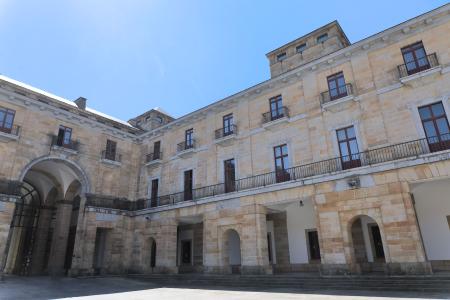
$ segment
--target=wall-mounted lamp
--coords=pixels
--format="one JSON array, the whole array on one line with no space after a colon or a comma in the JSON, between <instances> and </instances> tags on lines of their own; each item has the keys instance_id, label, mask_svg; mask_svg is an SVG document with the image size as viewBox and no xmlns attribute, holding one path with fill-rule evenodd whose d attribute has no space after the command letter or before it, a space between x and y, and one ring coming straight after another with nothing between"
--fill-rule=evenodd
<instances>
[{"instance_id":1,"label":"wall-mounted lamp","mask_svg":"<svg viewBox=\"0 0 450 300\"><path fill-rule=\"evenodd\" d=\"M302 207L304 206L304 204L302 200L299 201L299 206Z\"/></svg>"}]
</instances>

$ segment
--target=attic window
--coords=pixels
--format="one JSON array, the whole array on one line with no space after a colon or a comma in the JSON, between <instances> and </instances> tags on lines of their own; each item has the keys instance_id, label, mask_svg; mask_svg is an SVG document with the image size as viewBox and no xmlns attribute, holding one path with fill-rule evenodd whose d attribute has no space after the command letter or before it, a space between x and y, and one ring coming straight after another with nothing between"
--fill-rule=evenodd
<instances>
[{"instance_id":1,"label":"attic window","mask_svg":"<svg viewBox=\"0 0 450 300\"><path fill-rule=\"evenodd\" d=\"M304 43L296 47L296 52L298 53L302 53L306 50L307 46L306 43Z\"/></svg>"},{"instance_id":2,"label":"attic window","mask_svg":"<svg viewBox=\"0 0 450 300\"><path fill-rule=\"evenodd\" d=\"M277 61L280 62L286 59L287 57L287 56L286 52L284 52L277 55Z\"/></svg>"},{"instance_id":3,"label":"attic window","mask_svg":"<svg viewBox=\"0 0 450 300\"><path fill-rule=\"evenodd\" d=\"M324 34L323 34L317 37L317 43L321 43L325 42L328 38L328 34L326 33Z\"/></svg>"}]
</instances>

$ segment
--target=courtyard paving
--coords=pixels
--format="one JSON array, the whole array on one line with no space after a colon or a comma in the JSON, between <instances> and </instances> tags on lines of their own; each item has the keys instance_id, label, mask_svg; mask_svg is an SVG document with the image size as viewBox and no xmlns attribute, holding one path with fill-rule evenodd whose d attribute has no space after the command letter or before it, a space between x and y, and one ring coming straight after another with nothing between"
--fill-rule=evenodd
<instances>
[{"instance_id":1,"label":"courtyard paving","mask_svg":"<svg viewBox=\"0 0 450 300\"><path fill-rule=\"evenodd\" d=\"M392 292L328 291L307 291L288 289L274 289L260 290L227 288L212 286L189 288L183 287L177 288L154 284L148 281L118 277L77 279L73 278L27 277L7 277L0 285L0 300L30 300L53 299L119 300L123 299L132 300L164 299L175 300L181 299L186 300L192 299L197 300L204 300L209 299L222 300L236 299L240 300L255 299L261 300L272 299L282 300L287 299L329 300L334 299L340 300L355 299L365 300L374 299L403 299L407 298L416 299L450 299L450 295L436 294L427 294Z\"/></svg>"}]
</instances>

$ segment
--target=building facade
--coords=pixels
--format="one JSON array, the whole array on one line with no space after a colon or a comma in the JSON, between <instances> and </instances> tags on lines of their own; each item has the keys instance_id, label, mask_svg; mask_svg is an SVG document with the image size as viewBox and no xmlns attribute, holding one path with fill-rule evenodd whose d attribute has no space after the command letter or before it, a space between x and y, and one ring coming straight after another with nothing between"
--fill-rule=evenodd
<instances>
[{"instance_id":1,"label":"building facade","mask_svg":"<svg viewBox=\"0 0 450 300\"><path fill-rule=\"evenodd\" d=\"M446 5L352 44L336 21L314 31L267 54L271 72L271 79L175 120L161 109L154 109L126 123L88 108L84 98L69 101L3 76L0 77L0 262L3 273L68 275L147 273L223 273L266 274L286 272L316 272L324 275L381 272L388 274L429 274L450 269L450 128L450 5Z\"/></svg>"}]
</instances>

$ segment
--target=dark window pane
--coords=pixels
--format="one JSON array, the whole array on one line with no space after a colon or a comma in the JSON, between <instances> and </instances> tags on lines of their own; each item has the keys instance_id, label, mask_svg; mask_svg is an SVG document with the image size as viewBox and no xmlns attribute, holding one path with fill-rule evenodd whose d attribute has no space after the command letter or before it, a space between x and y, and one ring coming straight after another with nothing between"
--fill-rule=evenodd
<instances>
[{"instance_id":1,"label":"dark window pane","mask_svg":"<svg viewBox=\"0 0 450 300\"><path fill-rule=\"evenodd\" d=\"M358 149L358 147L356 139L352 139L354 140L350 140L349 143L351 154L354 154L359 152Z\"/></svg>"},{"instance_id":2,"label":"dark window pane","mask_svg":"<svg viewBox=\"0 0 450 300\"><path fill-rule=\"evenodd\" d=\"M349 155L347 145L344 141L344 143L340 143L339 147L340 146L341 155L343 156L347 156Z\"/></svg>"},{"instance_id":3,"label":"dark window pane","mask_svg":"<svg viewBox=\"0 0 450 300\"><path fill-rule=\"evenodd\" d=\"M437 119L436 122L438 129L440 135L449 133L449 129L447 121L445 118L439 118L441 119Z\"/></svg>"},{"instance_id":4,"label":"dark window pane","mask_svg":"<svg viewBox=\"0 0 450 300\"><path fill-rule=\"evenodd\" d=\"M424 122L424 126L427 137L435 137L436 135L436 133L434 125L432 121L426 121L428 122Z\"/></svg>"},{"instance_id":5,"label":"dark window pane","mask_svg":"<svg viewBox=\"0 0 450 300\"><path fill-rule=\"evenodd\" d=\"M338 140L341 141L345 140L346 138L345 129L341 129L343 130L338 130L337 132Z\"/></svg>"},{"instance_id":6,"label":"dark window pane","mask_svg":"<svg viewBox=\"0 0 450 300\"><path fill-rule=\"evenodd\" d=\"M422 120L425 120L431 118L431 111L429 107L423 107L419 109L419 113Z\"/></svg>"},{"instance_id":7,"label":"dark window pane","mask_svg":"<svg viewBox=\"0 0 450 300\"><path fill-rule=\"evenodd\" d=\"M432 106L432 110L434 117L439 117L443 115L444 115L444 109L442 103L437 103L433 105Z\"/></svg>"}]
</instances>

